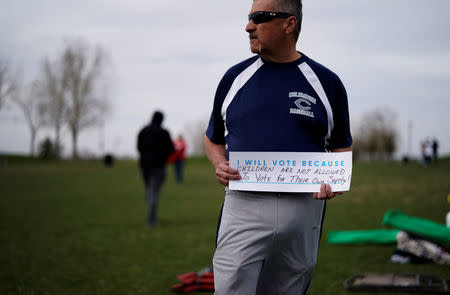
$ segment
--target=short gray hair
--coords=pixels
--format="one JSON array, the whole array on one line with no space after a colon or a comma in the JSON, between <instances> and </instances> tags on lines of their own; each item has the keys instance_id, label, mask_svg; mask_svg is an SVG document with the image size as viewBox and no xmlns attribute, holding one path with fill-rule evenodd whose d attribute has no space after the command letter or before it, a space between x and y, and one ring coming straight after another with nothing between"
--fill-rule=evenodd
<instances>
[{"instance_id":1,"label":"short gray hair","mask_svg":"<svg viewBox=\"0 0 450 295\"><path fill-rule=\"evenodd\" d=\"M295 16L297 20L297 27L295 31L295 37L297 41L301 30L302 18L303 17L302 10L302 0L275 0L274 4L276 8L279 12L284 12L289 13Z\"/></svg>"}]
</instances>

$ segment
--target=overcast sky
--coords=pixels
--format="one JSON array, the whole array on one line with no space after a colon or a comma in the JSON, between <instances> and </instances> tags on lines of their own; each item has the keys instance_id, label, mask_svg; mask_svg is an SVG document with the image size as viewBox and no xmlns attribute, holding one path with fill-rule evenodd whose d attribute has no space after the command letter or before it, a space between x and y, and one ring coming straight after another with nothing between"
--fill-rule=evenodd
<instances>
[{"instance_id":1,"label":"overcast sky","mask_svg":"<svg viewBox=\"0 0 450 295\"><path fill-rule=\"evenodd\" d=\"M135 155L136 133L149 119L155 109L163 110L166 115L165 125L174 137L180 133L186 134L208 120L216 87L223 74L229 67L250 56L248 37L245 28L252 1L248 0L88 0L67 1L55 0L0 0L0 57L8 59L10 64L22 72L25 80L34 79L39 72L39 65L45 56L52 57L62 50L64 38L83 38L92 44L101 46L108 51L114 64L111 103L114 108L103 129L95 128L80 134L79 150L100 153L102 146L100 138L104 138L103 149L120 155ZM378 109L392 111L400 137L399 154L407 153L408 122L412 121L411 154L419 155L419 142L428 136L439 139L441 153L450 154L450 122L448 114L450 107L450 1L446 0L304 0L302 31L297 49L326 66L339 75L348 92L352 127L354 132L366 113ZM0 152L27 152L29 148L29 133L21 113L12 106L0 111ZM69 132L64 130L64 145L67 152L71 150ZM43 129L38 135L38 141L53 133Z\"/></svg>"}]
</instances>

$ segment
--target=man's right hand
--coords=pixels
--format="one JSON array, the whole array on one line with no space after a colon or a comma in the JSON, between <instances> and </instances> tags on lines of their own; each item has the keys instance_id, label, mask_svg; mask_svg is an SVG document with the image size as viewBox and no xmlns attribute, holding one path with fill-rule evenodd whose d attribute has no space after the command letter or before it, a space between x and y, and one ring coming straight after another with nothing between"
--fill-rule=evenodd
<instances>
[{"instance_id":1,"label":"man's right hand","mask_svg":"<svg viewBox=\"0 0 450 295\"><path fill-rule=\"evenodd\" d=\"M242 178L241 177L238 170L234 169L229 166L229 161L225 161L216 166L216 175L217 179L222 185L227 186L228 186L229 182L229 180L239 180Z\"/></svg>"}]
</instances>

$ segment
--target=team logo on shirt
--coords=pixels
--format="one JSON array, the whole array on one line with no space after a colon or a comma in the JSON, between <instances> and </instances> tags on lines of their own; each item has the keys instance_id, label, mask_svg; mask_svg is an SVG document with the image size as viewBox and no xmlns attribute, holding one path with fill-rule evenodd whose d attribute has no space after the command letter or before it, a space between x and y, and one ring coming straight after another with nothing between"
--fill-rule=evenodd
<instances>
[{"instance_id":1,"label":"team logo on shirt","mask_svg":"<svg viewBox=\"0 0 450 295\"><path fill-rule=\"evenodd\" d=\"M311 109L312 104L316 104L316 99L313 97L304 93L300 92L289 92L289 98L297 98L294 102L294 103L297 108L290 108L290 113L293 114L297 114L307 116L313 118L314 118L314 113L310 111Z\"/></svg>"}]
</instances>

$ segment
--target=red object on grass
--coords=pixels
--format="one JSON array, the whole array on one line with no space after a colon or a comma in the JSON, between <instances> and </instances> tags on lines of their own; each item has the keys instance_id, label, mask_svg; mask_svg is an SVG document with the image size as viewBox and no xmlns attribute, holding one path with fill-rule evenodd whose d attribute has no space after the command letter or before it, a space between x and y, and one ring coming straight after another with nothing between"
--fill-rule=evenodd
<instances>
[{"instance_id":1,"label":"red object on grass","mask_svg":"<svg viewBox=\"0 0 450 295\"><path fill-rule=\"evenodd\" d=\"M199 273L193 272L182 274L177 277L180 282L176 284L171 287L172 290L181 293L188 293L196 291L214 291L214 277L211 266L203 269Z\"/></svg>"}]
</instances>

